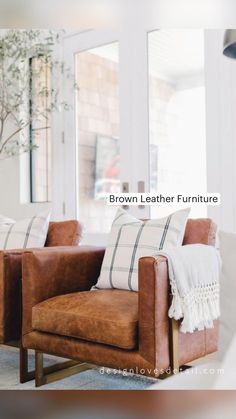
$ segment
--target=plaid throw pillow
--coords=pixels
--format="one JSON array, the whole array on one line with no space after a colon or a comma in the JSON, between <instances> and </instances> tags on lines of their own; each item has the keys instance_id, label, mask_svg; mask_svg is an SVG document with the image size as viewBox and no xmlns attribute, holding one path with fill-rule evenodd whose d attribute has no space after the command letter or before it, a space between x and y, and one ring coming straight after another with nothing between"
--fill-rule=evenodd
<instances>
[{"instance_id":1,"label":"plaid throw pillow","mask_svg":"<svg viewBox=\"0 0 236 419\"><path fill-rule=\"evenodd\" d=\"M8 225L0 225L0 250L11 249L20 249L36 247L44 247L47 235L50 216L51 211L47 211L37 215L31 218L18 221Z\"/></svg>"},{"instance_id":2,"label":"plaid throw pillow","mask_svg":"<svg viewBox=\"0 0 236 419\"><path fill-rule=\"evenodd\" d=\"M138 291L138 261L141 257L154 255L157 251L172 246L177 246L182 244L187 219L190 209L186 209L178 211L162 219L150 220L144 222L137 219L121 209L119 209L113 222L101 270L100 276L96 285L93 289L115 288L120 289L125 289L133 291Z\"/></svg>"}]
</instances>

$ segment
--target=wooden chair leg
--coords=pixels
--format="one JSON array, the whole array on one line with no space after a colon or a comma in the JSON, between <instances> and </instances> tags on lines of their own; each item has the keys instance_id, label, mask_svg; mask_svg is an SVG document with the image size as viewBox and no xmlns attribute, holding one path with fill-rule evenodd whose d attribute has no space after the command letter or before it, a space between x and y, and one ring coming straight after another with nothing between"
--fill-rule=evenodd
<instances>
[{"instance_id":1,"label":"wooden chair leg","mask_svg":"<svg viewBox=\"0 0 236 419\"><path fill-rule=\"evenodd\" d=\"M44 368L43 363L43 353L39 351L35 351L35 387L39 387L45 384L48 384L53 382L73 375L87 370L96 368L96 366L92 364L84 363L80 363L76 361L67 361L60 363Z\"/></svg>"},{"instance_id":2,"label":"wooden chair leg","mask_svg":"<svg viewBox=\"0 0 236 419\"><path fill-rule=\"evenodd\" d=\"M159 375L158 379L165 379L169 377L174 374L178 373L179 371L179 335L178 337L179 331L179 326L178 321L172 318L173 319L169 319L169 347L170 367L165 372L160 375Z\"/></svg>"},{"instance_id":3,"label":"wooden chair leg","mask_svg":"<svg viewBox=\"0 0 236 419\"><path fill-rule=\"evenodd\" d=\"M175 373L180 370L179 369L179 323L173 317L170 322L171 323L170 332L170 363L171 371Z\"/></svg>"},{"instance_id":4,"label":"wooden chair leg","mask_svg":"<svg viewBox=\"0 0 236 419\"><path fill-rule=\"evenodd\" d=\"M22 338L21 337L19 344L19 351L20 349L19 359L20 383L24 383L33 380L35 377L35 371L28 371L28 350L24 348L23 347L22 342ZM19 284L20 288L20 297L21 295L20 302L20 327L22 330L22 277Z\"/></svg>"},{"instance_id":5,"label":"wooden chair leg","mask_svg":"<svg viewBox=\"0 0 236 419\"><path fill-rule=\"evenodd\" d=\"M43 365L43 353L41 352L35 351L35 386L38 387L44 384L45 384L44 378Z\"/></svg>"},{"instance_id":6,"label":"wooden chair leg","mask_svg":"<svg viewBox=\"0 0 236 419\"><path fill-rule=\"evenodd\" d=\"M35 377L35 371L28 371L28 350L23 348L20 344L19 352L20 350L20 361L19 359L20 367L20 383L24 383L33 380Z\"/></svg>"},{"instance_id":7,"label":"wooden chair leg","mask_svg":"<svg viewBox=\"0 0 236 419\"><path fill-rule=\"evenodd\" d=\"M20 361L19 359L20 365L20 383L22 383L26 382L26 378L28 370L28 352L27 350L20 347Z\"/></svg>"}]
</instances>

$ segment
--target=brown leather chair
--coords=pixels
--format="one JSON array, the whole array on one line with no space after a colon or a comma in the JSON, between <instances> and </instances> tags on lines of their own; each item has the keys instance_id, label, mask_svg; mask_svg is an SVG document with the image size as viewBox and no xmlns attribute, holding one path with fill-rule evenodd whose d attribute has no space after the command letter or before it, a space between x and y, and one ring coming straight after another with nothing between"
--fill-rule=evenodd
<instances>
[{"instance_id":1,"label":"brown leather chair","mask_svg":"<svg viewBox=\"0 0 236 419\"><path fill-rule=\"evenodd\" d=\"M21 289L22 267L22 255L28 249L19 249L15 250L8 250L0 251L0 344L13 345L15 346L20 339L21 335ZM63 246L74 246L78 246L81 236L81 224L76 220L68 220L70 221L54 222L50 222L46 243L47 251L53 251L54 247ZM43 248L38 250L39 252L45 249Z\"/></svg>"},{"instance_id":2,"label":"brown leather chair","mask_svg":"<svg viewBox=\"0 0 236 419\"><path fill-rule=\"evenodd\" d=\"M66 375L62 371L49 374L43 367L43 354L48 353L76 361L76 371L82 371L95 365L105 366L117 369L125 369L133 372L157 377L165 372L169 367L171 372L176 368L204 356L217 350L218 330L218 320L213 329L184 334L179 331L178 322L168 319L168 309L170 302L170 291L167 266L167 260L163 257L144 257L139 260L139 292L112 289L108 290L88 291L96 282L99 275L105 249L93 247L81 247L77 249L56 249L52 252L34 250L25 252L23 259L23 321L22 340L24 348L36 350L36 387ZM209 219L188 220L183 244L199 243L215 245L216 225ZM70 367L69 374L73 373Z\"/></svg>"}]
</instances>

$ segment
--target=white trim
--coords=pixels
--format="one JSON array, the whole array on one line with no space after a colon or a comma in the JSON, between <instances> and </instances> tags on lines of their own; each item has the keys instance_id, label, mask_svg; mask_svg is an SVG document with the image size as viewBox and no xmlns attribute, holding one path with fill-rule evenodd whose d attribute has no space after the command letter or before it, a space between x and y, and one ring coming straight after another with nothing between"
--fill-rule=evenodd
<instances>
[{"instance_id":1,"label":"white trim","mask_svg":"<svg viewBox=\"0 0 236 419\"><path fill-rule=\"evenodd\" d=\"M148 120L148 86L147 33L141 28L137 27L131 37L129 33L128 42L127 41L127 32L103 31L88 31L76 34L71 37L64 38L64 60L73 70L75 67L75 54L93 48L114 42L119 42L120 90L120 133L121 163L121 181L129 182L130 191L137 192L137 185L140 180L145 182L147 193L149 185L149 170L147 162L149 161L149 144L148 137L149 133ZM64 112L65 140L66 147L64 152L65 168L64 177L65 175L64 199L66 206L66 211L65 218L79 218L78 189L79 188L77 152L77 142L75 136L76 129L75 106L72 111ZM135 215L141 218L146 218L149 214L149 210L147 207L142 209L136 208L131 210ZM71 103L72 92L65 86L64 93L67 101ZM139 48L136 47L138 41Z\"/></svg>"},{"instance_id":2,"label":"white trim","mask_svg":"<svg viewBox=\"0 0 236 419\"><path fill-rule=\"evenodd\" d=\"M78 145L76 135L77 130L75 112L76 106L75 97L69 85L65 83L64 86L64 91L67 103L71 103L73 96L73 109L70 111L64 112L65 141L65 152L64 156L65 160L65 199L66 211L65 218L79 218L79 213L78 192L79 188L78 169ZM75 54L104 44L117 41L118 35L113 32L107 31L100 31L99 33L94 31L88 31L76 34L73 34L73 38L64 38L64 60L71 69L74 75L75 63Z\"/></svg>"}]
</instances>

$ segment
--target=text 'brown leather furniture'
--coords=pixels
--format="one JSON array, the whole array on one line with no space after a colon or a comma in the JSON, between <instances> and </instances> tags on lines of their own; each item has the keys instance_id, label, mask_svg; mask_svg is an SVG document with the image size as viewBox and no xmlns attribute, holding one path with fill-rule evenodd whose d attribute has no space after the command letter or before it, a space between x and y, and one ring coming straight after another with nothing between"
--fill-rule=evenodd
<instances>
[{"instance_id":1,"label":"text 'brown leather furniture'","mask_svg":"<svg viewBox=\"0 0 236 419\"><path fill-rule=\"evenodd\" d=\"M214 328L187 334L179 332L178 322L168 319L168 311L171 296L168 276L167 261L164 257L144 257L139 260L139 292L112 289L89 291L96 282L99 275L104 254L104 249L93 247L81 247L68 249L56 249L52 252L34 250L25 252L23 259L23 321L22 340L24 348L36 350L36 387L77 371L83 371L96 365L109 367L156 377L162 375L169 367L172 372L180 366L202 357L217 350L218 330L217 320ZM215 244L216 226L210 219L188 220L183 244L201 243L211 245ZM43 353L71 359L68 370L52 372L43 368ZM67 367L69 363L63 363L61 368Z\"/></svg>"},{"instance_id":2,"label":"text 'brown leather furniture'","mask_svg":"<svg viewBox=\"0 0 236 419\"><path fill-rule=\"evenodd\" d=\"M11 346L19 346L19 342L21 338L21 307L22 303L21 299L22 259L22 255L28 249L17 249L15 250L8 250L0 251L0 344L3 344ZM43 251L47 248L47 252L53 251L54 248L58 246L65 246L64 249L68 246L77 246L79 243L81 235L81 224L76 220L68 220L70 221L54 222L50 223L45 247L37 250L38 252ZM27 375L27 351L23 351L21 347L20 360L21 360L20 377L21 383L27 380L34 375Z\"/></svg>"}]
</instances>

